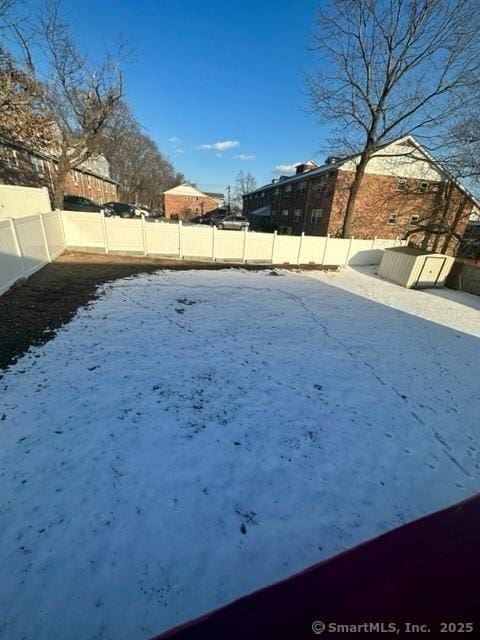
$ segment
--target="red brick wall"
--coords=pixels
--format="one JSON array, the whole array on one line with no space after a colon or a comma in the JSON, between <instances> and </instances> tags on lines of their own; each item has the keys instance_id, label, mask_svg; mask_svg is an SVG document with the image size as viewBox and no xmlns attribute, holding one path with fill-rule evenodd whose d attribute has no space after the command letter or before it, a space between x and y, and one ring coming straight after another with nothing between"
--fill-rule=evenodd
<instances>
[{"instance_id":1,"label":"red brick wall","mask_svg":"<svg viewBox=\"0 0 480 640\"><path fill-rule=\"evenodd\" d=\"M328 219L328 213L330 209L335 187L335 176L333 172L317 176L291 183L283 184L282 181L270 185L262 191L244 197L244 216L257 209L266 206L270 206L274 222L277 227L285 226L290 227L293 235L300 235L303 231L308 235L325 235L327 231ZM323 215L316 223L312 222L312 209L319 209L323 211ZM300 220L295 221L295 210L300 210ZM303 193L299 184L304 181L306 183ZM284 188L289 184L291 185L291 191ZM288 211L288 215L284 218L283 211Z\"/></svg>"},{"instance_id":2,"label":"red brick wall","mask_svg":"<svg viewBox=\"0 0 480 640\"><path fill-rule=\"evenodd\" d=\"M36 155L20 149L15 149L15 163L13 160L12 149L0 145L0 183L25 186L44 187L48 188L52 202L53 203L54 180L56 171L56 166L54 162L48 159L44 158L38 168L34 166L31 160L31 155ZM65 187L65 193L87 197L101 204L117 200L117 188L116 184L91 176L89 181L87 175L73 169L67 176Z\"/></svg>"},{"instance_id":3,"label":"red brick wall","mask_svg":"<svg viewBox=\"0 0 480 640\"><path fill-rule=\"evenodd\" d=\"M350 233L357 238L371 238L375 236L382 238L409 237L414 242L420 242L424 235L423 231L408 235L417 226L411 221L412 215L418 215L423 223L430 217L443 216L451 222L457 216L459 220L456 230L458 234L463 234L473 205L457 187L437 182L429 181L425 194L419 192L423 180L407 179L405 191L398 191L398 177L366 174L363 179L357 198ZM328 226L328 233L332 235L340 235L343 225L344 215L349 193L349 187L354 173L339 171ZM443 239L437 237L430 240L428 248L439 250L445 250ZM396 222L389 223L389 214L396 214ZM451 241L452 246L457 244Z\"/></svg>"},{"instance_id":4,"label":"red brick wall","mask_svg":"<svg viewBox=\"0 0 480 640\"><path fill-rule=\"evenodd\" d=\"M216 200L207 196L203 197L177 195L173 194L164 194L164 207L165 217L169 218L173 215L178 216L179 219L190 219L198 215L205 214L214 211L218 208L218 204Z\"/></svg>"},{"instance_id":5,"label":"red brick wall","mask_svg":"<svg viewBox=\"0 0 480 640\"><path fill-rule=\"evenodd\" d=\"M67 176L65 187L65 193L73 195L78 195L89 198L98 203L102 204L106 202L117 201L117 186L112 183L93 176L88 175L76 170L71 170Z\"/></svg>"}]
</instances>

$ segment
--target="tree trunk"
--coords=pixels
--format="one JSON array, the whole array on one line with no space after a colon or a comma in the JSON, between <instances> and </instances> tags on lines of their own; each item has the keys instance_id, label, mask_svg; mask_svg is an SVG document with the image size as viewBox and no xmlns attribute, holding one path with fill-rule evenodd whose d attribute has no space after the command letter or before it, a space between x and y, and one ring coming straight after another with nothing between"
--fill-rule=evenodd
<instances>
[{"instance_id":1,"label":"tree trunk","mask_svg":"<svg viewBox=\"0 0 480 640\"><path fill-rule=\"evenodd\" d=\"M370 158L371 153L366 150L360 155L360 160L355 173L354 179L351 185L347 204L345 212L342 234L343 239L351 236L351 226L356 200L365 172L367 164Z\"/></svg>"},{"instance_id":2,"label":"tree trunk","mask_svg":"<svg viewBox=\"0 0 480 640\"><path fill-rule=\"evenodd\" d=\"M65 154L62 152L58 162L56 174L54 180L54 205L55 209L63 209L63 202L65 191L65 185L66 179L69 169L68 161Z\"/></svg>"}]
</instances>

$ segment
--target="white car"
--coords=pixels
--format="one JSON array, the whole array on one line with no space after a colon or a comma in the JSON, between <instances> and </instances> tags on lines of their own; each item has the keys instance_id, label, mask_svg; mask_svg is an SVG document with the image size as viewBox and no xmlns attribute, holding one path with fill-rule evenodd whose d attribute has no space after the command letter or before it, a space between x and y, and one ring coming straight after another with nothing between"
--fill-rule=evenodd
<instances>
[{"instance_id":1,"label":"white car","mask_svg":"<svg viewBox=\"0 0 480 640\"><path fill-rule=\"evenodd\" d=\"M241 230L248 229L249 225L249 221L245 217L241 216L230 215L217 222L216 226L219 230L223 229L230 230Z\"/></svg>"}]
</instances>

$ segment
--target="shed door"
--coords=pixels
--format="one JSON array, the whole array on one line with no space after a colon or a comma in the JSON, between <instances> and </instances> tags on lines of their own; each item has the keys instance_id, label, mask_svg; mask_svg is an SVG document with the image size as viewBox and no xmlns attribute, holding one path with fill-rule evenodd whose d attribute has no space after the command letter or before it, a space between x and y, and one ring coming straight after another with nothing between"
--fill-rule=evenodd
<instances>
[{"instance_id":1,"label":"shed door","mask_svg":"<svg viewBox=\"0 0 480 640\"><path fill-rule=\"evenodd\" d=\"M446 257L431 257L427 256L424 260L416 285L416 288L422 288L435 287L438 281L446 261Z\"/></svg>"}]
</instances>

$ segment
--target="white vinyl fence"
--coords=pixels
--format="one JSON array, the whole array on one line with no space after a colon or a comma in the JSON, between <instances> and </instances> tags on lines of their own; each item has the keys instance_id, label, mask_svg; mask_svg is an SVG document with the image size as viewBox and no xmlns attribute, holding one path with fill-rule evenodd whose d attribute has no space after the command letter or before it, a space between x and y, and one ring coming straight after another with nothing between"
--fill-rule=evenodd
<instances>
[{"instance_id":1,"label":"white vinyl fence","mask_svg":"<svg viewBox=\"0 0 480 640\"><path fill-rule=\"evenodd\" d=\"M13 185L0 185L0 219L24 217L51 211L51 206L47 187L29 187Z\"/></svg>"},{"instance_id":2,"label":"white vinyl fence","mask_svg":"<svg viewBox=\"0 0 480 640\"><path fill-rule=\"evenodd\" d=\"M39 214L17 218L0 219L0 296L20 278L27 278L66 250L61 219L57 212L49 212L43 214Z\"/></svg>"},{"instance_id":3,"label":"white vinyl fence","mask_svg":"<svg viewBox=\"0 0 480 640\"><path fill-rule=\"evenodd\" d=\"M67 249L182 259L242 263L293 264L313 264L334 266L380 264L384 248L407 244L397 239L381 239L363 240L308 236L284 236L276 234L219 230L213 227L160 222L148 222L144 219L130 219L106 218L103 214L66 211L57 211L16 218L0 219L0 296L19 279L28 277Z\"/></svg>"},{"instance_id":4,"label":"white vinyl fence","mask_svg":"<svg viewBox=\"0 0 480 640\"><path fill-rule=\"evenodd\" d=\"M214 227L162 222L150 222L143 219L132 219L106 218L101 214L65 211L61 213L67 248L75 250L100 250L107 253L129 253L148 256L244 263L297 264L313 264L334 266L380 264L384 248L405 245L406 241L395 239L375 239L368 240L346 239L312 236L287 236L265 233L218 230Z\"/></svg>"}]
</instances>

